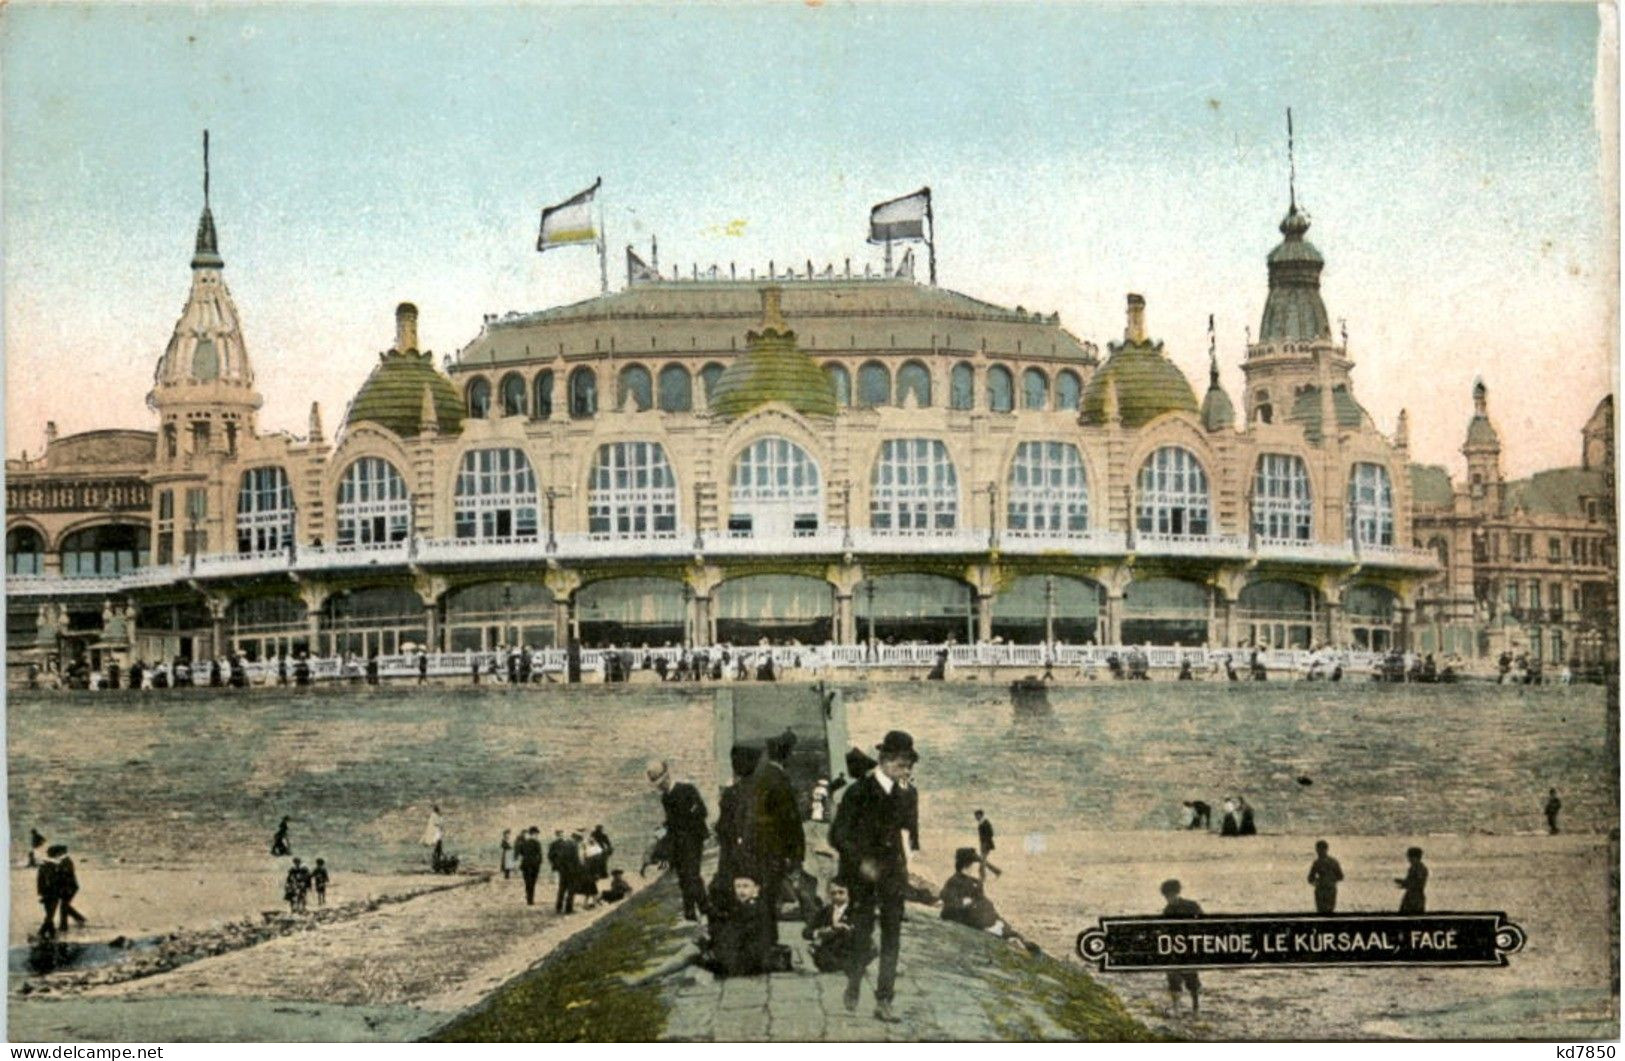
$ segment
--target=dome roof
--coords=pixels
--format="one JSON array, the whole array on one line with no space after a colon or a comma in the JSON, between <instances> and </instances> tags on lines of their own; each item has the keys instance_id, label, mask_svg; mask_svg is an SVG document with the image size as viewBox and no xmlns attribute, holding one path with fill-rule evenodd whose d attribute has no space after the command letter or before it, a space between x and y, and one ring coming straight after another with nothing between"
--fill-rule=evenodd
<instances>
[{"instance_id":1,"label":"dome roof","mask_svg":"<svg viewBox=\"0 0 1625 1061\"><path fill-rule=\"evenodd\" d=\"M1124 428L1136 428L1165 413L1175 411L1198 412L1198 405L1189 382L1180 370L1161 353L1161 343L1128 341L1121 344L1112 344L1110 357L1092 377L1084 393L1080 409L1084 423L1100 424L1106 422L1107 393L1115 385L1118 415Z\"/></svg>"},{"instance_id":2,"label":"dome roof","mask_svg":"<svg viewBox=\"0 0 1625 1061\"><path fill-rule=\"evenodd\" d=\"M1320 292L1320 276L1324 261L1318 250L1303 237L1311 225L1306 215L1298 209L1294 199L1279 227L1283 240L1268 255L1269 290L1260 327L1259 338L1260 343L1311 341L1330 337L1329 319Z\"/></svg>"},{"instance_id":3,"label":"dome roof","mask_svg":"<svg viewBox=\"0 0 1625 1061\"><path fill-rule=\"evenodd\" d=\"M1487 416L1475 416L1471 419L1466 435L1466 446L1474 446L1499 447L1500 442L1497 431Z\"/></svg>"},{"instance_id":4,"label":"dome roof","mask_svg":"<svg viewBox=\"0 0 1625 1061\"><path fill-rule=\"evenodd\" d=\"M804 415L832 417L836 414L836 398L833 384L821 367L797 347L795 333L784 323L779 306L780 289L776 287L761 288L763 319L761 331L747 331L747 351L731 362L716 382L709 399L711 411L722 417L732 419L770 402L783 402Z\"/></svg>"},{"instance_id":5,"label":"dome roof","mask_svg":"<svg viewBox=\"0 0 1625 1061\"><path fill-rule=\"evenodd\" d=\"M416 437L422 431L425 407L424 395L427 388L439 430L443 433L459 433L464 414L463 405L451 380L434 368L432 354L393 349L384 354L351 404L346 416L346 426L362 422L371 422L386 428L402 438Z\"/></svg>"},{"instance_id":6,"label":"dome roof","mask_svg":"<svg viewBox=\"0 0 1625 1061\"><path fill-rule=\"evenodd\" d=\"M1201 409L1201 416L1205 429L1210 432L1232 428L1235 423L1235 412L1232 402L1224 390L1215 382L1209 389L1204 398Z\"/></svg>"}]
</instances>

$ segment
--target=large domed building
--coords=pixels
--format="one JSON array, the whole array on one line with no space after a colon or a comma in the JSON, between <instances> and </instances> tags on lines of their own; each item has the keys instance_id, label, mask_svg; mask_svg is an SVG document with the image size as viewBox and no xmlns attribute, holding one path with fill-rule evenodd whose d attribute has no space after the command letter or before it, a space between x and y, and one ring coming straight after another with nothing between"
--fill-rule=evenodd
<instances>
[{"instance_id":1,"label":"large domed building","mask_svg":"<svg viewBox=\"0 0 1625 1061\"><path fill-rule=\"evenodd\" d=\"M1267 261L1269 285L1239 404L1222 390L1215 361L1203 400L1153 337L1145 298L1129 294L1124 332L1104 362L1053 315L1006 307L902 277L813 270L643 279L586 302L487 319L442 370L417 343L417 309L399 306L393 347L380 355L331 440L313 407L305 438L260 431L254 373L207 205L196 237L191 296L160 363L151 399L156 431L54 438L43 455L8 462L8 617L13 659L123 659L221 654L460 652L503 646L924 642L1303 647L1325 643L1376 651L1410 643L1417 588L1435 573L1434 554L1409 548L1412 482L1405 430L1383 435L1355 399L1349 351L1330 336L1307 219L1293 202Z\"/></svg>"}]
</instances>

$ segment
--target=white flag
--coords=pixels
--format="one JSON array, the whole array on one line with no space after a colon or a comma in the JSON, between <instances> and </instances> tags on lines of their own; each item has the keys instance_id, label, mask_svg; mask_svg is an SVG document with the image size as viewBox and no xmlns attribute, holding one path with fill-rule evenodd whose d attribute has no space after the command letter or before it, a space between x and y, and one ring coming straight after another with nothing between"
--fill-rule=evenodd
<instances>
[{"instance_id":1,"label":"white flag","mask_svg":"<svg viewBox=\"0 0 1625 1061\"><path fill-rule=\"evenodd\" d=\"M599 234L592 210L595 195L602 182L600 177L592 186L564 202L543 209L537 246L539 252L559 246L598 242Z\"/></svg>"},{"instance_id":2,"label":"white flag","mask_svg":"<svg viewBox=\"0 0 1625 1061\"><path fill-rule=\"evenodd\" d=\"M922 240L926 238L926 224L930 211L930 188L926 187L912 194L878 204L871 211L871 231L869 242L875 244L905 240Z\"/></svg>"}]
</instances>

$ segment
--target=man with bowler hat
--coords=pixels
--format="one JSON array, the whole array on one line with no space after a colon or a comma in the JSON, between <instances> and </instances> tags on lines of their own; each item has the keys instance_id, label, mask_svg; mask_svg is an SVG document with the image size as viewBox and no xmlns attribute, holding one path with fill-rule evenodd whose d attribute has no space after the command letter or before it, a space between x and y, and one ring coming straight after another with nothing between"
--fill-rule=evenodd
<instances>
[{"instance_id":1,"label":"man with bowler hat","mask_svg":"<svg viewBox=\"0 0 1625 1061\"><path fill-rule=\"evenodd\" d=\"M709 905L700 871L700 861L708 831L708 811L698 791L691 783L675 781L667 761L655 760L647 764L646 775L650 783L660 792L667 834L671 845L671 863L677 874L683 901L684 918L692 921L698 919L698 914L708 912Z\"/></svg>"},{"instance_id":2,"label":"man with bowler hat","mask_svg":"<svg viewBox=\"0 0 1625 1061\"><path fill-rule=\"evenodd\" d=\"M912 770L918 759L909 733L891 730L878 747L878 767L853 784L842 801L830 833L830 841L841 857L837 879L848 887L852 899L855 946L850 955L843 1005L849 1012L856 1009L863 975L871 956L874 927L878 919L880 929L879 970L876 985L876 1019L890 1024L899 1022L893 1008L910 850L918 850L918 795L912 784Z\"/></svg>"},{"instance_id":3,"label":"man with bowler hat","mask_svg":"<svg viewBox=\"0 0 1625 1061\"><path fill-rule=\"evenodd\" d=\"M533 825L519 839L514 846L514 853L517 857L523 880L527 905L534 905L535 891L543 860L543 851L540 839L540 828Z\"/></svg>"}]
</instances>

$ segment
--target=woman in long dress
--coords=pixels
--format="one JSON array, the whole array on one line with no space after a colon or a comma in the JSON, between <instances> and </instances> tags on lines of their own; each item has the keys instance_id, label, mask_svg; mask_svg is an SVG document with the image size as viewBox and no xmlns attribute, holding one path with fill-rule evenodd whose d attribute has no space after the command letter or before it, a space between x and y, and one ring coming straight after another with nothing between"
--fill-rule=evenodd
<instances>
[{"instance_id":1,"label":"woman in long dress","mask_svg":"<svg viewBox=\"0 0 1625 1061\"><path fill-rule=\"evenodd\" d=\"M511 830L505 829L502 834L500 846L500 869L505 879L510 879L513 866Z\"/></svg>"},{"instance_id":2,"label":"woman in long dress","mask_svg":"<svg viewBox=\"0 0 1625 1061\"><path fill-rule=\"evenodd\" d=\"M430 858L432 867L439 867L443 854L443 821L440 810L437 805L431 805L431 812L422 837L422 844L432 847Z\"/></svg>"},{"instance_id":3,"label":"woman in long dress","mask_svg":"<svg viewBox=\"0 0 1625 1061\"><path fill-rule=\"evenodd\" d=\"M1221 831L1222 836L1239 836L1239 826L1237 816L1239 805L1236 797L1227 797L1223 804L1224 814Z\"/></svg>"}]
</instances>

